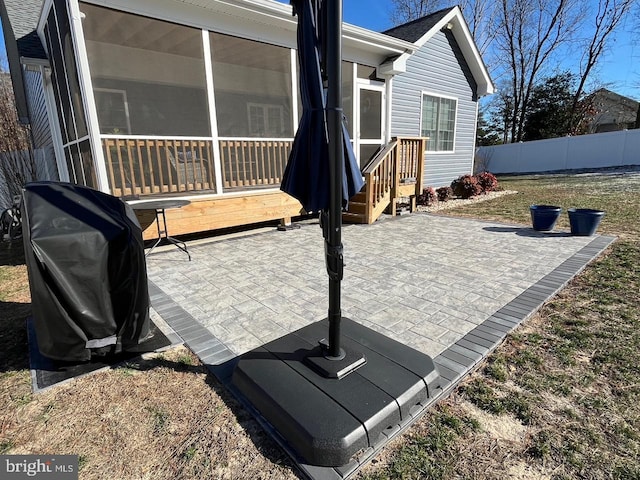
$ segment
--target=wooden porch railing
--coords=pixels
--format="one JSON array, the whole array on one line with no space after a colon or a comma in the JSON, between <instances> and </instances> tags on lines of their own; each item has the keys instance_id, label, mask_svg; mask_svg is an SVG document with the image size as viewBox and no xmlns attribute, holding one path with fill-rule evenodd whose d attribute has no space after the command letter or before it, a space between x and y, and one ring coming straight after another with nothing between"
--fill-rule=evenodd
<instances>
[{"instance_id":1,"label":"wooden porch railing","mask_svg":"<svg viewBox=\"0 0 640 480\"><path fill-rule=\"evenodd\" d=\"M205 139L167 139L107 136L102 138L107 171L112 192L116 196L141 196L164 193L216 192L216 182L213 149L213 141ZM293 139L227 139L219 139L223 188L244 190L279 185L286 166Z\"/></svg>"},{"instance_id":2,"label":"wooden porch railing","mask_svg":"<svg viewBox=\"0 0 640 480\"><path fill-rule=\"evenodd\" d=\"M414 138L404 137L399 137L394 139L379 152L365 168L363 172L366 184L365 189L366 200L365 223L373 223L390 204L395 212L395 202L398 197L417 195L421 193L423 187L424 159L427 138L419 137Z\"/></svg>"},{"instance_id":3,"label":"wooden porch railing","mask_svg":"<svg viewBox=\"0 0 640 480\"><path fill-rule=\"evenodd\" d=\"M275 186L280 185L294 139L249 139L228 138L219 140L222 167L223 183L224 188L247 188L265 186Z\"/></svg>"},{"instance_id":4,"label":"wooden porch railing","mask_svg":"<svg viewBox=\"0 0 640 480\"><path fill-rule=\"evenodd\" d=\"M116 196L136 195L141 196L162 193L204 191L215 191L215 184L212 142L207 140L132 138L126 137L118 138L108 137L102 139L107 171L112 192Z\"/></svg>"}]
</instances>

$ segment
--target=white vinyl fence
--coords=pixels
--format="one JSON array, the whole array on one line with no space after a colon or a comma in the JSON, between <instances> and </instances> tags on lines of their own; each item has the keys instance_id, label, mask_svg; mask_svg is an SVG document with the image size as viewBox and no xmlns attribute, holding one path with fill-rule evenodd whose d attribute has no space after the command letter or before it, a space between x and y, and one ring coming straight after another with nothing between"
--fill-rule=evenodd
<instances>
[{"instance_id":1,"label":"white vinyl fence","mask_svg":"<svg viewBox=\"0 0 640 480\"><path fill-rule=\"evenodd\" d=\"M640 165L640 128L635 130L621 131L535 141L478 148L475 156L476 170L486 170L494 174L547 172L562 170L587 169Z\"/></svg>"}]
</instances>

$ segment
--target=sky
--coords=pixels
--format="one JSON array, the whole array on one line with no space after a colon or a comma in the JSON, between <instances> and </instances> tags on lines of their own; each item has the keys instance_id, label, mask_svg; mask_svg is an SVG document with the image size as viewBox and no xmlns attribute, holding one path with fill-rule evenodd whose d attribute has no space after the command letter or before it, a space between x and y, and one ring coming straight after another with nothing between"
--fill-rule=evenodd
<instances>
[{"instance_id":1,"label":"sky","mask_svg":"<svg viewBox=\"0 0 640 480\"><path fill-rule=\"evenodd\" d=\"M633 45L633 39L629 30L631 26L629 21L628 25L624 25L617 37L615 43L606 56L602 58L596 73L592 88L604 86L621 94L640 101L640 41L637 45ZM392 0L343 0L343 16L345 22L376 31L382 31L391 27L390 14L392 7ZM568 55L558 66L559 71L567 69L576 70L575 59ZM4 39L0 34L0 57L2 57L2 68L7 71L6 58L4 51ZM283 3L289 3L288 0L277 0Z\"/></svg>"},{"instance_id":2,"label":"sky","mask_svg":"<svg viewBox=\"0 0 640 480\"><path fill-rule=\"evenodd\" d=\"M609 54L601 58L600 65L594 74L593 87L598 88L603 86L633 99L640 100L640 41L634 47L631 34L627 31L631 26L629 21L629 25L623 25L621 29ZM393 26L390 20L392 5L391 0L343 0L343 16L345 22L376 31L383 31ZM558 67L559 71L566 69L577 71L576 59L568 55ZM289 3L288 0L277 0L283 3Z\"/></svg>"}]
</instances>

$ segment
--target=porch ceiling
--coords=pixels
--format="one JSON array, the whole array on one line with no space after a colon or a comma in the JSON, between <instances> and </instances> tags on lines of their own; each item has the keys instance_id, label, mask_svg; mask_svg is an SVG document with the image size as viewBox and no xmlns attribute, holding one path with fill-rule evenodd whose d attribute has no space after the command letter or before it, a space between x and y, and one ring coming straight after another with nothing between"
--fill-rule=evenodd
<instances>
[{"instance_id":1,"label":"porch ceiling","mask_svg":"<svg viewBox=\"0 0 640 480\"><path fill-rule=\"evenodd\" d=\"M136 16L120 11L114 10L112 15L100 15L99 10L94 14L88 14L83 22L83 28L86 39L90 41L113 43L116 38L119 45L195 58L202 58L201 42L194 42L194 35L185 36L185 26L164 22L159 22L154 19L141 16ZM86 4L81 4L81 11L87 13L97 7Z\"/></svg>"}]
</instances>

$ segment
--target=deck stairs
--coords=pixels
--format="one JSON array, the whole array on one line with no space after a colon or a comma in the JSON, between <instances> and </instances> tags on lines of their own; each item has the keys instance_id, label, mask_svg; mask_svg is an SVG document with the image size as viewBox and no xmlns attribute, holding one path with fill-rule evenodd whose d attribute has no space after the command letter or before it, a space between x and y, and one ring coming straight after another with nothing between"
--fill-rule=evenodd
<instances>
[{"instance_id":1,"label":"deck stairs","mask_svg":"<svg viewBox=\"0 0 640 480\"><path fill-rule=\"evenodd\" d=\"M395 216L398 200L405 198L410 198L411 209L415 209L415 196L421 193L423 187L424 161L427 138L421 137L399 137L394 139L380 150L362 171L365 181L365 185L360 192L350 199L347 211L343 213L343 223L351 223L372 224L386 211Z\"/></svg>"}]
</instances>

